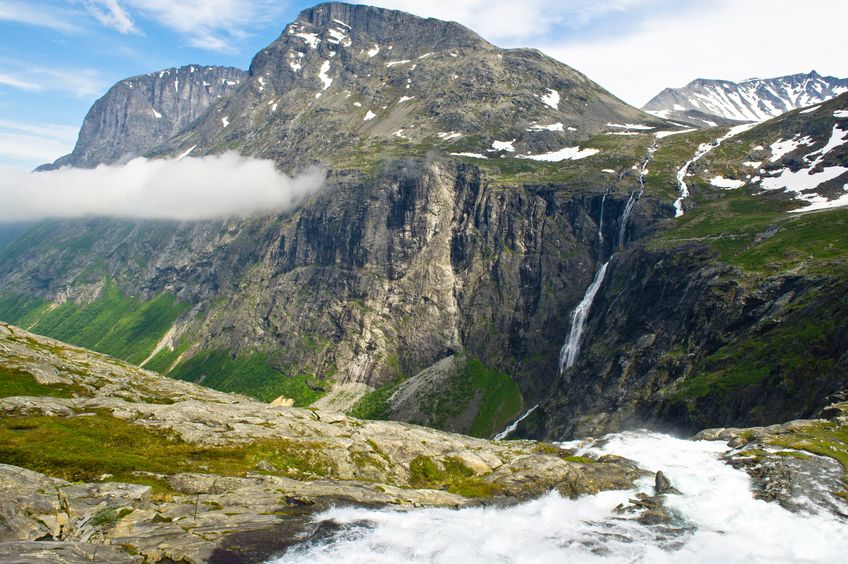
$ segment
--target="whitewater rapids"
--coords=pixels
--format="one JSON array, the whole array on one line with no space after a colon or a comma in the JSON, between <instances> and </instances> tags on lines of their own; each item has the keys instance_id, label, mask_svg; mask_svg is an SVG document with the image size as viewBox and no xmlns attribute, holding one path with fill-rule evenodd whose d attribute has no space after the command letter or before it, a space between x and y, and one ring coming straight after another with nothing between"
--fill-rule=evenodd
<instances>
[{"instance_id":1,"label":"whitewater rapids","mask_svg":"<svg viewBox=\"0 0 848 564\"><path fill-rule=\"evenodd\" d=\"M828 512L793 513L776 504L754 499L748 474L724 464L719 457L729 450L723 442L690 441L650 432L628 432L608 436L595 444L581 445L580 452L597 455L616 454L633 460L648 471L662 470L682 495L666 495L666 504L675 517L670 526L640 525L633 515L618 515L612 510L641 491L653 495L653 475L638 482L637 490L605 492L571 501L553 493L533 501L507 507L417 510L337 508L316 515L316 521L335 524L332 534L294 547L270 562L275 564L304 563L386 563L417 562L454 564L599 562L608 563L788 563L839 562L848 554L848 524ZM569 443L562 446L575 447L578 443Z\"/></svg>"}]
</instances>

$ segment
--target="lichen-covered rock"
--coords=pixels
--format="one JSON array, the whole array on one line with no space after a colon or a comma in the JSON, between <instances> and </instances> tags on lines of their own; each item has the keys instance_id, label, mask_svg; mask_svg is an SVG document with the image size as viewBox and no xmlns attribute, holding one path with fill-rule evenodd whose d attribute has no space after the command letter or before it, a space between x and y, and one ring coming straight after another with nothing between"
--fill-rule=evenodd
<instances>
[{"instance_id":1,"label":"lichen-covered rock","mask_svg":"<svg viewBox=\"0 0 848 564\"><path fill-rule=\"evenodd\" d=\"M18 463L65 476L86 476L86 480L71 482L16 466L0 465L0 545L47 539L67 543L59 554L69 562L90 553L73 543L86 543L126 549L128 561L140 554L150 561L206 562L230 535L270 530L283 524L290 515L316 511L331 504L462 507L493 498L508 504L556 489L574 496L606 489L629 488L640 474L628 460L610 458L605 460L569 459L569 451L531 441L489 441L398 422L363 421L335 412L272 405L175 381L116 360L0 323L0 364L18 384L40 392L64 394L0 398L0 430L9 442L3 451ZM64 436L65 445L39 432L42 427ZM36 561L43 557L29 545L19 546ZM51 452L40 452L40 440L51 440ZM93 444L90 432L98 433L105 444ZM304 526L305 521L292 520L289 529Z\"/></svg>"}]
</instances>

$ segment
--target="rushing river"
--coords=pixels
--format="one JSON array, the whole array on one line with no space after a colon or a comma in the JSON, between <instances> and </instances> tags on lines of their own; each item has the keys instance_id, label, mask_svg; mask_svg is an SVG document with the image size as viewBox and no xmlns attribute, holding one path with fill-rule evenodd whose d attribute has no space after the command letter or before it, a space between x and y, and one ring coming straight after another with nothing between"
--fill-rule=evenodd
<instances>
[{"instance_id":1,"label":"rushing river","mask_svg":"<svg viewBox=\"0 0 848 564\"><path fill-rule=\"evenodd\" d=\"M669 525L642 525L631 515L619 515L612 510L634 496L637 491L605 492L571 501L554 493L524 504L498 508L382 510L350 508L331 509L316 516L316 522L332 525L321 538L293 547L271 563L381 563L424 562L452 564L621 562L634 563L735 563L845 562L848 554L848 523L826 512L793 513L776 504L754 499L748 475L725 464L718 458L729 449L721 442L694 442L648 432L631 432L608 436L599 446L585 446L584 451L596 454L616 454L637 461L645 470L662 470L683 495L667 495L666 502L676 519ZM638 491L653 494L653 477L638 482Z\"/></svg>"}]
</instances>

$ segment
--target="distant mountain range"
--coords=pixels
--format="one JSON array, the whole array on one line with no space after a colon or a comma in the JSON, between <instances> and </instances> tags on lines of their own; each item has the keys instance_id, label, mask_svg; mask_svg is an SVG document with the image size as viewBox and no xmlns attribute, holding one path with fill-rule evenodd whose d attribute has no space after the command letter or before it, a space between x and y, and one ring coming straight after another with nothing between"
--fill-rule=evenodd
<instances>
[{"instance_id":1,"label":"distant mountain range","mask_svg":"<svg viewBox=\"0 0 848 564\"><path fill-rule=\"evenodd\" d=\"M682 88L667 88L646 104L643 109L656 116L701 127L710 127L718 125L729 125L733 122L755 122L767 120L789 111L821 103L848 91L848 79L821 76L814 71L808 74L799 74L767 79L754 78L738 83L725 80L697 79Z\"/></svg>"}]
</instances>

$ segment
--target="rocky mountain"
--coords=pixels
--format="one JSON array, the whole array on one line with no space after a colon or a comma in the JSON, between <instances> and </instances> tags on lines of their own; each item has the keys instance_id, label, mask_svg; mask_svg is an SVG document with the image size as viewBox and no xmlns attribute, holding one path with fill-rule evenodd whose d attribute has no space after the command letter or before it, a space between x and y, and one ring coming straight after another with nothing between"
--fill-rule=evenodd
<instances>
[{"instance_id":1,"label":"rocky mountain","mask_svg":"<svg viewBox=\"0 0 848 564\"><path fill-rule=\"evenodd\" d=\"M50 170L66 166L81 168L92 168L100 164L109 164L144 155L184 130L202 115L216 101L227 96L236 89L247 76L245 71L233 68L191 65L178 68L173 68L126 79L113 86L103 97L96 101L86 116L73 152L50 164L41 166L38 170Z\"/></svg>"},{"instance_id":2,"label":"rocky mountain","mask_svg":"<svg viewBox=\"0 0 848 564\"><path fill-rule=\"evenodd\" d=\"M843 95L814 110L795 111L726 139L721 145L701 145L702 159L685 163L676 176L691 189L695 203L663 234L633 245L611 261L605 281L595 298L584 339L587 347L572 368L564 370L549 397L523 425L544 436L596 435L636 424L690 430L711 426L761 425L812 414L829 403L828 396L848 385L848 292L848 230L848 166L848 95ZM661 173L667 155L705 139L703 133L675 137L655 152L655 173ZM831 209L831 213L803 213Z\"/></svg>"},{"instance_id":3,"label":"rocky mountain","mask_svg":"<svg viewBox=\"0 0 848 564\"><path fill-rule=\"evenodd\" d=\"M5 249L2 263L17 266L4 273L3 316L38 331L98 349L170 374L227 390L248 392L269 401L283 394L305 405L327 392L348 397L345 386L358 384L361 393L416 373L459 351L518 381L535 396L546 384L533 365L553 358L568 308L591 269L597 209L604 199L611 249L620 214L637 180L630 167L647 149L629 140L635 131L664 127L664 122L622 103L576 71L533 50L500 50L457 24L417 18L397 11L329 3L303 12L272 45L258 54L241 89L218 101L186 131L155 150L158 154L204 154L229 149L274 160L287 169L318 160L331 167L327 187L290 214L182 225L104 220L44 223ZM516 386L506 398L478 428L491 429L505 423L522 400ZM478 401L479 382L458 399L451 412ZM647 215L667 213L645 205ZM84 328L96 317L98 330Z\"/></svg>"},{"instance_id":4,"label":"rocky mountain","mask_svg":"<svg viewBox=\"0 0 848 564\"><path fill-rule=\"evenodd\" d=\"M799 74L767 79L750 79L738 83L722 80L697 79L683 88L667 88L646 104L643 109L657 116L701 127L712 127L718 125L728 125L734 122L755 122L767 120L794 109L799 109L821 103L848 91L848 79L822 76L813 71L808 74Z\"/></svg>"},{"instance_id":5,"label":"rocky mountain","mask_svg":"<svg viewBox=\"0 0 848 564\"><path fill-rule=\"evenodd\" d=\"M257 54L242 85L149 154L170 156L214 154L228 149L273 160L286 171L319 161L329 169L326 186L289 213L183 224L103 219L43 222L0 250L0 320L209 387L378 419L391 418L488 436L537 404L516 433L558 439L646 423L686 428L767 423L814 414L828 394L846 386L844 364L845 209L800 215L796 212L842 205L846 95L750 129L713 128L694 132L626 105L574 70L533 50L500 50L459 25L366 6L324 4L303 12L274 43Z\"/></svg>"},{"instance_id":6,"label":"rocky mountain","mask_svg":"<svg viewBox=\"0 0 848 564\"><path fill-rule=\"evenodd\" d=\"M572 146L614 125L659 125L663 123L623 103L577 71L532 49L498 49L459 24L415 17L405 13L365 6L331 3L303 11L278 39L257 54L251 65L248 83L238 94L224 100L188 132L174 140L172 152L181 153L192 149L192 155L215 153L228 146L246 153L273 159L288 168L316 160L333 163L363 160L363 154L389 155L398 146L413 145L422 153L435 148L448 152L489 155L512 153L529 157L543 155Z\"/></svg>"}]
</instances>

